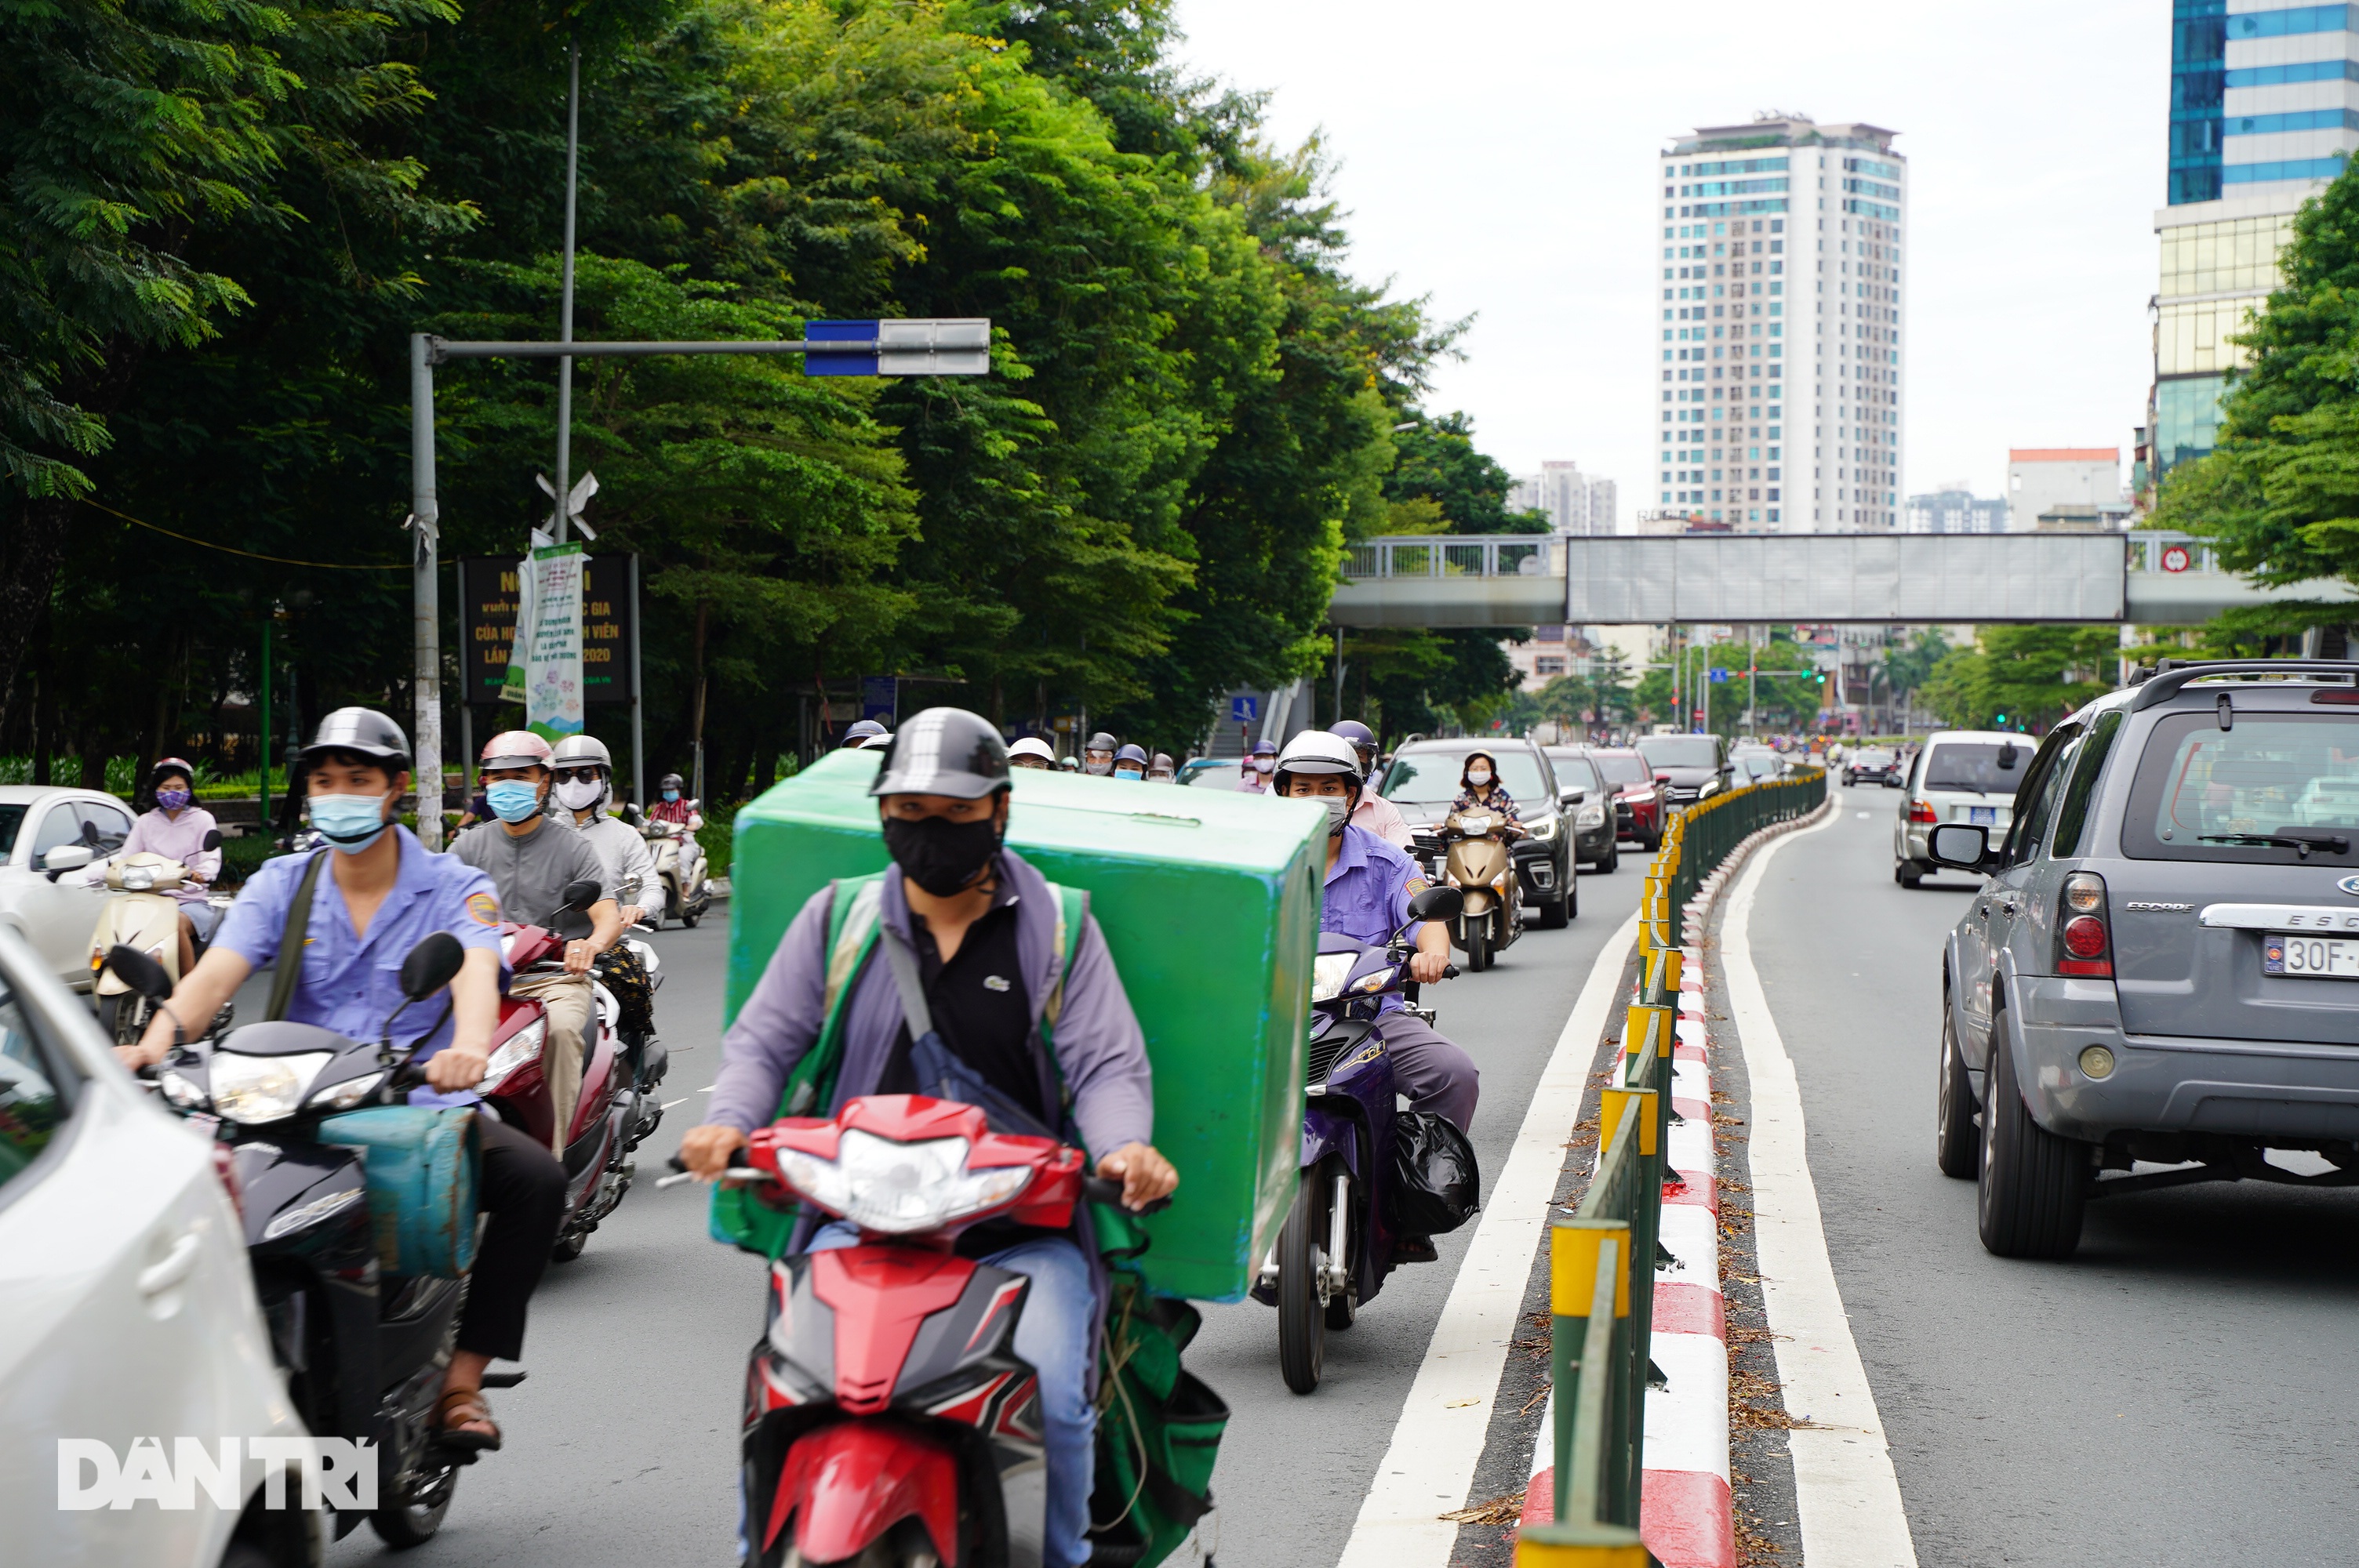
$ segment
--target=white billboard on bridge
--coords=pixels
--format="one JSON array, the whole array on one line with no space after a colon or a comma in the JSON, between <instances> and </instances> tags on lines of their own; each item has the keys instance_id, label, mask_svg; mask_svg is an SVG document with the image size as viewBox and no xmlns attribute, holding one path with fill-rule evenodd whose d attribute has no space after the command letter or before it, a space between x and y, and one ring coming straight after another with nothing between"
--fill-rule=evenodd
<instances>
[{"instance_id":1,"label":"white billboard on bridge","mask_svg":"<svg viewBox=\"0 0 2359 1568\"><path fill-rule=\"evenodd\" d=\"M1839 535L1669 536L1565 538L1568 622L1577 624L1799 622L2119 622L2125 610L2125 548L2120 535Z\"/></svg>"}]
</instances>

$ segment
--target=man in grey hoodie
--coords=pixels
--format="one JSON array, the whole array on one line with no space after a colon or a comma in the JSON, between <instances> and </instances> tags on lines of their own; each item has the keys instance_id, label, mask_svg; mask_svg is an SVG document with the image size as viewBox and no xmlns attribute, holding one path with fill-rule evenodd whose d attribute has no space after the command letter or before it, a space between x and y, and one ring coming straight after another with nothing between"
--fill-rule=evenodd
<instances>
[{"instance_id":1,"label":"man in grey hoodie","mask_svg":"<svg viewBox=\"0 0 2359 1568\"><path fill-rule=\"evenodd\" d=\"M1094 917L1086 920L1069 971L1056 942L1060 901L1043 875L1002 845L1010 810L1010 762L996 727L964 710L937 708L918 715L896 735L872 789L896 871L880 883L878 946L897 942L917 962L934 1037L1000 1122L1009 1111L1049 1130L1067 1122L1104 1177L1122 1181L1125 1206L1139 1208L1174 1190L1179 1175L1152 1146L1152 1080L1141 1033ZM1090 1397L1096 1319L1094 1269L1071 1236L999 1222L966 1233L959 1251L1034 1280L1014 1346L1038 1370L1048 1469L1047 1559L1050 1568L1086 1564L1095 1412ZM751 1131L776 1118L786 1078L818 1037L823 1020L832 887L813 895L795 919L723 1042L723 1058L703 1124L682 1139L682 1161L704 1179L717 1178ZM925 1069L886 956L875 952L849 985L832 1113L863 1094L941 1091L942 1077ZM839 1221L812 1238L814 1249L853 1244L857 1234ZM1054 997L1053 1058L1041 1029Z\"/></svg>"}]
</instances>

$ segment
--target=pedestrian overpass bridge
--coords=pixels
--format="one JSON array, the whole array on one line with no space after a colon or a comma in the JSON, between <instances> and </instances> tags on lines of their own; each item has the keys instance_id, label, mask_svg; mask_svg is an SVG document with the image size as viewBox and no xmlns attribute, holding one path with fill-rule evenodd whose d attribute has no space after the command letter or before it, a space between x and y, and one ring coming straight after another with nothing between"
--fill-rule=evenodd
<instances>
[{"instance_id":1,"label":"pedestrian overpass bridge","mask_svg":"<svg viewBox=\"0 0 2359 1568\"><path fill-rule=\"evenodd\" d=\"M1716 535L1584 537L1547 535L1408 535L1374 538L1350 546L1329 620L1341 627L1498 627L1539 624L1748 623L2115 622L2193 626L2230 608L2284 600L2352 600L2359 617L2359 594L2337 582L2265 589L2219 567L2210 544L2185 534L2142 530L2126 534L1890 535Z\"/></svg>"}]
</instances>

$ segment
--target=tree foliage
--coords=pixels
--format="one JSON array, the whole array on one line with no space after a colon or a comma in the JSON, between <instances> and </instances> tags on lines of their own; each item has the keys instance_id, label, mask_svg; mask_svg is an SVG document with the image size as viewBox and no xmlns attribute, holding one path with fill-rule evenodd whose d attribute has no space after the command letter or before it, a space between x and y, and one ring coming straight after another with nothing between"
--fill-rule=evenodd
<instances>
[{"instance_id":1,"label":"tree foliage","mask_svg":"<svg viewBox=\"0 0 2359 1568\"><path fill-rule=\"evenodd\" d=\"M1935 665L1919 696L1949 726L1958 728L2006 728L2039 734L2086 702L2112 689L2120 633L2112 626L2014 625L1982 628L1976 646L1950 651Z\"/></svg>"}]
</instances>

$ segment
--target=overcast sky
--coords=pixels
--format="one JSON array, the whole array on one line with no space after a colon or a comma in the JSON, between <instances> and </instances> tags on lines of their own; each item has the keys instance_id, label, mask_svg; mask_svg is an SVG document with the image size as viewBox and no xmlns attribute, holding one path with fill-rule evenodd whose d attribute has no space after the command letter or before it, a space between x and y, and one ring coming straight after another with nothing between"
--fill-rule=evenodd
<instances>
[{"instance_id":1,"label":"overcast sky","mask_svg":"<svg viewBox=\"0 0 2359 1568\"><path fill-rule=\"evenodd\" d=\"M1974 7L1854 3L1603 5L1549 0L1473 0L1453 5L1370 0L1179 0L1184 57L1200 71L1273 94L1272 125L1289 143L1321 132L1336 159L1360 276L1430 299L1439 317L1476 316L1462 362L1441 368L1432 406L1472 413L1481 446L1518 473L1557 458L1619 481L1623 531L1655 497L1651 445L1660 239L1655 156L1673 135L1774 109L1893 128L1911 167L1904 473L1910 492L1962 478L1979 494L1999 494L2008 447L2119 447L2125 470L2151 374L2147 303L2158 284L2152 211L2164 203L2170 7L2116 0L1993 0Z\"/></svg>"}]
</instances>

